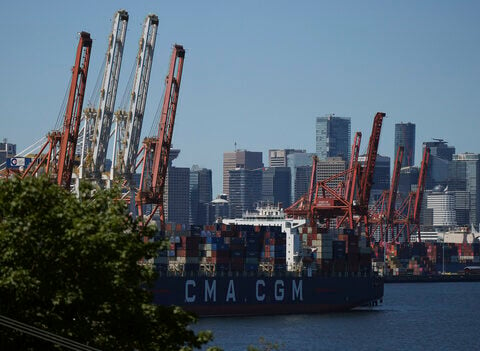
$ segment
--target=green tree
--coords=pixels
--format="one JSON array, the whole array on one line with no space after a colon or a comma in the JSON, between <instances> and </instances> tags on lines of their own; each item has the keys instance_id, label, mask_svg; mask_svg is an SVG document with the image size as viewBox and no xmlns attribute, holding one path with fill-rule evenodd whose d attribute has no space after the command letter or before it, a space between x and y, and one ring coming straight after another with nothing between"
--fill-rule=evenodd
<instances>
[{"instance_id":1,"label":"green tree","mask_svg":"<svg viewBox=\"0 0 480 351\"><path fill-rule=\"evenodd\" d=\"M0 314L13 319L103 350L189 350L201 347L213 339L210 332L193 332L188 326L196 322L196 318L177 307L164 307L151 305L152 297L147 288L156 278L154 270L147 265L138 264L144 259L154 257L163 243L144 242L140 236L138 224L126 215L126 204L115 199L118 194L114 191L93 190L91 186L83 185L78 198L44 179L28 178L21 181L16 180L0 181ZM23 350L56 349L54 345L0 326L0 350ZM153 235L153 230L147 228L142 234L149 236Z\"/></svg>"}]
</instances>

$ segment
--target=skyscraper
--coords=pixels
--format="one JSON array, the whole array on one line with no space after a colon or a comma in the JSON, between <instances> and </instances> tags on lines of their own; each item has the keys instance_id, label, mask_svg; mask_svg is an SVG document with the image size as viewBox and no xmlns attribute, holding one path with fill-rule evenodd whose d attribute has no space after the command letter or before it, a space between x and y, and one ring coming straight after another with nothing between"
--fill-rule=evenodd
<instances>
[{"instance_id":1,"label":"skyscraper","mask_svg":"<svg viewBox=\"0 0 480 351\"><path fill-rule=\"evenodd\" d=\"M177 167L169 166L167 173L164 195L165 215L167 222L183 224L189 224L189 194L190 172L190 168Z\"/></svg>"},{"instance_id":2,"label":"skyscraper","mask_svg":"<svg viewBox=\"0 0 480 351\"><path fill-rule=\"evenodd\" d=\"M306 153L306 150L288 149L270 149L269 152L269 167L287 167L287 159L288 155L298 153Z\"/></svg>"},{"instance_id":3,"label":"skyscraper","mask_svg":"<svg viewBox=\"0 0 480 351\"><path fill-rule=\"evenodd\" d=\"M316 153L320 160L324 160L328 157L341 157L343 160L348 161L350 157L351 141L351 119L347 117L336 117L333 115L328 115L326 116L316 118Z\"/></svg>"},{"instance_id":4,"label":"skyscraper","mask_svg":"<svg viewBox=\"0 0 480 351\"><path fill-rule=\"evenodd\" d=\"M245 211L254 209L256 204L262 200L262 169L250 170L242 168L239 168L229 171L229 186L230 192L229 196L230 210L230 218L240 218Z\"/></svg>"},{"instance_id":5,"label":"skyscraper","mask_svg":"<svg viewBox=\"0 0 480 351\"><path fill-rule=\"evenodd\" d=\"M195 164L190 171L190 224L200 225L211 224L208 215L207 207L212 200L212 171L209 169L201 168Z\"/></svg>"},{"instance_id":6,"label":"skyscraper","mask_svg":"<svg viewBox=\"0 0 480 351\"><path fill-rule=\"evenodd\" d=\"M449 191L444 187L438 184L433 190L428 192L427 197L427 208L432 210L432 226L438 229L447 229L447 230L451 227L456 225L455 198L454 193Z\"/></svg>"},{"instance_id":7,"label":"skyscraper","mask_svg":"<svg viewBox=\"0 0 480 351\"><path fill-rule=\"evenodd\" d=\"M452 162L453 155L455 154L455 147L451 146L448 146L447 142L441 139L433 139L436 141L426 142L423 143L423 148L428 147L430 150L429 164L427 169L426 180L426 184L425 182L426 189L432 189L438 185L446 186L448 181L449 164Z\"/></svg>"},{"instance_id":8,"label":"skyscraper","mask_svg":"<svg viewBox=\"0 0 480 351\"><path fill-rule=\"evenodd\" d=\"M402 167L400 173L399 180L398 191L403 197L407 196L409 192L414 191L417 187L419 175L420 171L418 167L414 166L409 166L405 167Z\"/></svg>"},{"instance_id":9,"label":"skyscraper","mask_svg":"<svg viewBox=\"0 0 480 351\"><path fill-rule=\"evenodd\" d=\"M315 155L311 153L295 153L287 155L287 165L290 169L291 177L291 195L290 202L293 203L297 200L308 191L308 188L310 180L312 161L312 157Z\"/></svg>"},{"instance_id":10,"label":"skyscraper","mask_svg":"<svg viewBox=\"0 0 480 351\"><path fill-rule=\"evenodd\" d=\"M395 130L394 151L393 155L396 155L399 146L404 146L404 152L402 162L402 167L414 166L415 162L415 124L408 122L410 123L399 123L395 124Z\"/></svg>"},{"instance_id":11,"label":"skyscraper","mask_svg":"<svg viewBox=\"0 0 480 351\"><path fill-rule=\"evenodd\" d=\"M268 203L276 205L281 203L284 209L290 205L291 187L291 183L290 168L286 167L269 167L263 171L262 186L262 200Z\"/></svg>"},{"instance_id":12,"label":"skyscraper","mask_svg":"<svg viewBox=\"0 0 480 351\"><path fill-rule=\"evenodd\" d=\"M325 180L336 174L338 174L346 170L347 164L345 160L341 157L330 157L325 160L319 160L317 164L317 176L316 181ZM345 176L342 176L333 180L327 184L331 188L336 188L342 182L345 180Z\"/></svg>"},{"instance_id":13,"label":"skyscraper","mask_svg":"<svg viewBox=\"0 0 480 351\"><path fill-rule=\"evenodd\" d=\"M460 192L458 193L459 198L466 197L463 201L469 200L469 209L464 213L457 213L457 223L460 225L467 225L474 224L478 230L480 219L480 154L468 153L461 154L453 155L453 159L449 169L449 176L448 187L450 191Z\"/></svg>"},{"instance_id":14,"label":"skyscraper","mask_svg":"<svg viewBox=\"0 0 480 351\"><path fill-rule=\"evenodd\" d=\"M309 189L311 175L312 169L312 165L307 166L300 166L295 168L296 173L293 185L293 190L292 204L298 200L304 195L308 193Z\"/></svg>"},{"instance_id":15,"label":"skyscraper","mask_svg":"<svg viewBox=\"0 0 480 351\"><path fill-rule=\"evenodd\" d=\"M229 171L241 168L249 170L263 168L262 152L254 152L243 150L239 150L234 152L225 152L223 159L223 193L229 195Z\"/></svg>"},{"instance_id":16,"label":"skyscraper","mask_svg":"<svg viewBox=\"0 0 480 351\"><path fill-rule=\"evenodd\" d=\"M384 190L388 190L390 186L390 157L379 155L377 155L376 161L373 178L373 182L371 190L370 199L370 203L374 203L379 199L382 194ZM359 163L364 164L366 160L366 155L359 156Z\"/></svg>"}]
</instances>

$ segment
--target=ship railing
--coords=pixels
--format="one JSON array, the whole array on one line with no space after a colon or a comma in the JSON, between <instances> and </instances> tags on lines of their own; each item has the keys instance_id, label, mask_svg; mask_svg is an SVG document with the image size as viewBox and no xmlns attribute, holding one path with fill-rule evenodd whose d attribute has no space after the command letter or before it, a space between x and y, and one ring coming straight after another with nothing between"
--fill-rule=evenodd
<instances>
[{"instance_id":1,"label":"ship railing","mask_svg":"<svg viewBox=\"0 0 480 351\"><path fill-rule=\"evenodd\" d=\"M175 270L157 271L159 276L199 277L257 277L261 278L274 276L277 277L309 277L305 272L290 271L274 272L275 273L260 271L250 271L252 272L243 271L192 271L181 269L177 269ZM357 272L349 271L338 272L336 271L317 271L311 276L336 277L348 278L359 277L379 276L376 272L362 271Z\"/></svg>"}]
</instances>

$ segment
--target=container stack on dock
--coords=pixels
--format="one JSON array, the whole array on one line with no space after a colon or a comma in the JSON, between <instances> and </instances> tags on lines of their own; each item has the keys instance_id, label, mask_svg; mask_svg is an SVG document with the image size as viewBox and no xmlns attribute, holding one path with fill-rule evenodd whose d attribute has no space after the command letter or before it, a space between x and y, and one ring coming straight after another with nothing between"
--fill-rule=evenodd
<instances>
[{"instance_id":1,"label":"container stack on dock","mask_svg":"<svg viewBox=\"0 0 480 351\"><path fill-rule=\"evenodd\" d=\"M420 242L422 243L399 243L395 244L389 243L385 244L385 257L387 265L387 275L429 275L443 273L443 272L456 273L462 271L464 266L469 265L478 265L480 262L480 243L462 243L464 244L446 243ZM384 251L383 247L377 246L373 246L373 260L379 262L383 262Z\"/></svg>"}]
</instances>

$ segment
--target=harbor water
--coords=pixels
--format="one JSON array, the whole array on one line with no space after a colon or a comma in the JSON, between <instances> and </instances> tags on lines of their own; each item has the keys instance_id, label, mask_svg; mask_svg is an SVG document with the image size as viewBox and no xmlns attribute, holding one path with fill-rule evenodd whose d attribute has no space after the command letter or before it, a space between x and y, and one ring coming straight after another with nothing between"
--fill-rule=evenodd
<instances>
[{"instance_id":1,"label":"harbor water","mask_svg":"<svg viewBox=\"0 0 480 351\"><path fill-rule=\"evenodd\" d=\"M201 318L194 330L212 330L216 339L209 346L217 345L227 351L246 350L250 344L260 349L262 337L266 342L279 344L279 350L441 350L480 350L480 282L459 282L457 283L420 283L386 284L383 305L372 309L360 309L342 313L318 315L299 315L232 318Z\"/></svg>"}]
</instances>

